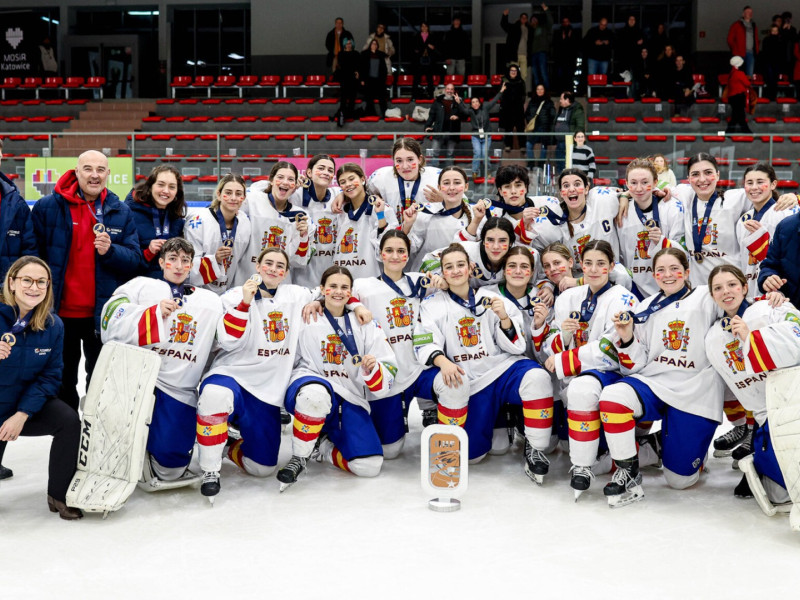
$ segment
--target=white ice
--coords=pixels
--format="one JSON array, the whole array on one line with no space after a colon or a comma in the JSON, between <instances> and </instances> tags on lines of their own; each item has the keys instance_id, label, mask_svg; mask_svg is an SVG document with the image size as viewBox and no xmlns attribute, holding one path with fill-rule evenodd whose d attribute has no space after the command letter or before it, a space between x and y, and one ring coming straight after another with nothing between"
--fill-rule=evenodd
<instances>
[{"instance_id":1,"label":"white ice","mask_svg":"<svg viewBox=\"0 0 800 600\"><path fill-rule=\"evenodd\" d=\"M644 501L611 511L601 492L609 476L599 477L576 504L568 480L568 457L556 452L543 488L535 486L524 474L519 443L507 454L470 467L469 488L457 513L431 512L420 485L419 466L421 422L413 405L410 431L402 457L384 463L383 473L375 479L360 479L326 465L311 462L307 474L281 495L275 476L261 480L246 475L226 459L222 471L222 490L213 508L196 488L151 494L135 491L125 507L104 520L95 513L69 523L48 512L45 497L49 438L24 438L9 444L4 463L15 471L14 478L0 483L0 599L27 598L101 599L222 597L307 599L478 598L704 598L789 598L800 582L800 535L791 533L787 516L765 517L754 501L734 498L732 491L741 476L728 459L711 459L699 484L687 491L670 490L657 469L644 469ZM283 436L279 465L289 459L290 431Z\"/></svg>"}]
</instances>

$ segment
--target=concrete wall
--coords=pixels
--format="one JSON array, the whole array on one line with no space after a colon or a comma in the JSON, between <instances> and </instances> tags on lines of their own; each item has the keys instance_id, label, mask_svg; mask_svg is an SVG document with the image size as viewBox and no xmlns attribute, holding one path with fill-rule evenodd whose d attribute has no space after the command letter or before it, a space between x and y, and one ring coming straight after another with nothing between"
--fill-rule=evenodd
<instances>
[{"instance_id":1,"label":"concrete wall","mask_svg":"<svg viewBox=\"0 0 800 600\"><path fill-rule=\"evenodd\" d=\"M696 9L694 36L697 52L729 52L726 40L729 28L732 23L741 17L743 7L748 4L754 9L753 18L759 30L759 39L764 30L768 27L774 14L779 14L787 10L793 12L795 27L800 23L800 7L795 4L793 11L792 3L785 0L761 0L757 2L750 0L742 0L730 2L722 2L718 0L697 0Z\"/></svg>"}]
</instances>

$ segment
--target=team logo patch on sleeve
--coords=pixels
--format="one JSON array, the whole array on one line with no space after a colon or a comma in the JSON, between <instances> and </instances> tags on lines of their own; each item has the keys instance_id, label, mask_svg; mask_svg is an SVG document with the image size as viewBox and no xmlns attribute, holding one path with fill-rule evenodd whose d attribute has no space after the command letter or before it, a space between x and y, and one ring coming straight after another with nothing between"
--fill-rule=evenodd
<instances>
[{"instance_id":1,"label":"team logo patch on sleeve","mask_svg":"<svg viewBox=\"0 0 800 600\"><path fill-rule=\"evenodd\" d=\"M105 311L101 323L102 330L107 330L110 319L115 316L118 317L122 315L125 309L120 309L117 315L114 314L120 306L120 305L125 304L130 302L129 298L123 297L115 300L109 304Z\"/></svg>"},{"instance_id":2,"label":"team logo patch on sleeve","mask_svg":"<svg viewBox=\"0 0 800 600\"><path fill-rule=\"evenodd\" d=\"M413 336L413 346L421 346L433 343L433 333L427 333L425 334L418 334Z\"/></svg>"}]
</instances>

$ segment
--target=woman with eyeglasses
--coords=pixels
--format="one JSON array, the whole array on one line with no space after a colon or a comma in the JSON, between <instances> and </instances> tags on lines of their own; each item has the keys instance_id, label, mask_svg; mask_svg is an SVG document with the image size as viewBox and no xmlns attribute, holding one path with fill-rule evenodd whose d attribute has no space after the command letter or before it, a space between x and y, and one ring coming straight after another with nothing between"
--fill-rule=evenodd
<instances>
[{"instance_id":1,"label":"woman with eyeglasses","mask_svg":"<svg viewBox=\"0 0 800 600\"><path fill-rule=\"evenodd\" d=\"M76 412L57 397L61 382L63 366L63 342L64 326L59 317L51 313L53 304L52 275L48 265L37 257L25 256L12 263L5 280L0 315L0 443L0 461L7 442L16 442L20 436L53 436L50 457L47 501L50 512L58 512L62 519L73 520L83 517L81 510L66 506L66 493L76 469L80 436L80 420Z\"/></svg>"}]
</instances>

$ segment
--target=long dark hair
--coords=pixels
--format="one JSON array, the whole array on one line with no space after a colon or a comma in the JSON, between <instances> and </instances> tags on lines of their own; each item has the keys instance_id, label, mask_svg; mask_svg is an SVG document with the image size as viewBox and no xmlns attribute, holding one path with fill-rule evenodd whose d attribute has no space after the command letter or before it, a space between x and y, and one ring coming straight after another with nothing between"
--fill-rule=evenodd
<instances>
[{"instance_id":1,"label":"long dark hair","mask_svg":"<svg viewBox=\"0 0 800 600\"><path fill-rule=\"evenodd\" d=\"M588 195L589 181L587 175L583 170L576 168L569 168L562 170L558 177L559 199L559 203L563 214L568 216L568 208L566 203L560 195L560 190L563 178L567 176L578 176L584 184ZM567 219L567 224L570 236L571 238L574 234L574 229L571 222ZM588 203L588 198L586 200Z\"/></svg>"},{"instance_id":2,"label":"long dark hair","mask_svg":"<svg viewBox=\"0 0 800 600\"><path fill-rule=\"evenodd\" d=\"M746 168L743 177L743 181L750 172L762 172L767 174L768 178L771 183L777 181L777 177L774 168L769 164L765 162L760 162ZM777 200L778 198L777 188L772 190L772 198Z\"/></svg>"},{"instance_id":3,"label":"long dark hair","mask_svg":"<svg viewBox=\"0 0 800 600\"><path fill-rule=\"evenodd\" d=\"M507 234L509 238L509 249L514 244L516 237L512 224L508 219L497 217L490 217L485 223L480 236L480 252L481 258L484 264L492 264L485 251L484 244L489 231L499 229ZM505 256L500 260L505 261Z\"/></svg>"},{"instance_id":4,"label":"long dark hair","mask_svg":"<svg viewBox=\"0 0 800 600\"><path fill-rule=\"evenodd\" d=\"M153 168L141 188L142 189L133 195L137 202L156 208L156 205L152 193L152 189L161 173L170 173L175 176L177 184L177 190L175 198L166 208L166 213L170 219L179 219L184 217L186 213L186 204L184 196L184 188L181 174L174 166L163 164Z\"/></svg>"}]
</instances>

